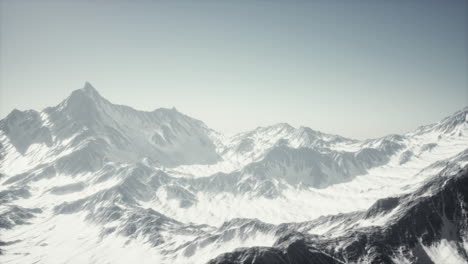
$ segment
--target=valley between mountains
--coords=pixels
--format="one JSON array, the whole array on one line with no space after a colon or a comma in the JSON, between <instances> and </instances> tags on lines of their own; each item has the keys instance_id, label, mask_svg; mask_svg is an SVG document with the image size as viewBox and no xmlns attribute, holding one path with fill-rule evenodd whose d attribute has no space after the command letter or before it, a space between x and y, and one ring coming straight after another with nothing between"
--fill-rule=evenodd
<instances>
[{"instance_id":1,"label":"valley between mountains","mask_svg":"<svg viewBox=\"0 0 468 264\"><path fill-rule=\"evenodd\" d=\"M422 126L408 133L367 140L356 140L322 132L306 127L294 127L284 123L258 128L231 136L226 136L208 127L202 122L172 109L161 108L148 112L109 102L90 84L86 83L58 105L41 110L13 111L0 122L0 263L200 263L221 264L276 263L280 264L319 263L468 263L468 106L436 123Z\"/></svg>"}]
</instances>

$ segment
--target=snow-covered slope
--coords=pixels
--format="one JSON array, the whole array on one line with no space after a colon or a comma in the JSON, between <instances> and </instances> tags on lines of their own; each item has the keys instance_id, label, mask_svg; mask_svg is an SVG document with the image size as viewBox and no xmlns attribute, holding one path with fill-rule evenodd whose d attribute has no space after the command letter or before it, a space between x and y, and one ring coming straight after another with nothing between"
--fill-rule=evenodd
<instances>
[{"instance_id":1,"label":"snow-covered slope","mask_svg":"<svg viewBox=\"0 0 468 264\"><path fill-rule=\"evenodd\" d=\"M59 105L40 111L14 111L0 122L0 263L127 263L136 259L142 263L204 263L220 254L244 246L270 246L287 231L335 237L346 232L372 226L387 226L395 213L381 214L379 210L402 201L387 198L414 194L430 177L465 166L468 147L467 107L437 123L421 127L410 133L360 141L324 133L303 127L296 128L284 123L263 127L228 137L208 128L205 124L171 109L160 109L150 112L139 111L126 106L111 104L87 82L84 88L75 91ZM453 242L440 240L437 244L424 244L431 259L439 259Z\"/></svg>"}]
</instances>

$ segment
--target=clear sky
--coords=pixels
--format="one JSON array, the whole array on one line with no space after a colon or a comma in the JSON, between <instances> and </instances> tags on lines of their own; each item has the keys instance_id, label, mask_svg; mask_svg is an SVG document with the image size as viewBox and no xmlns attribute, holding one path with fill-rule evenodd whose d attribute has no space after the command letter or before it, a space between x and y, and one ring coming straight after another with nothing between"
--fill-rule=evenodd
<instances>
[{"instance_id":1,"label":"clear sky","mask_svg":"<svg viewBox=\"0 0 468 264\"><path fill-rule=\"evenodd\" d=\"M368 138L409 131L420 125L434 122L468 105L468 0L437 1L425 0L288 1L270 0L248 1L104 1L44 1L0 0L0 119L14 109L39 109L56 104L89 81L101 94L112 102L144 110L175 106L179 111L203 121L210 127L222 132L233 133L279 122L287 122L295 126L303 125L319 130L356 138Z\"/></svg>"}]
</instances>

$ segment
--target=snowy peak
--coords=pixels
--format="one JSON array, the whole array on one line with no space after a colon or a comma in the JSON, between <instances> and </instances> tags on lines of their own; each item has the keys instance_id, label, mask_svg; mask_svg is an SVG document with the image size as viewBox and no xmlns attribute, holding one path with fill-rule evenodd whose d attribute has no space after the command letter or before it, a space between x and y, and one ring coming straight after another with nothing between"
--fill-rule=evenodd
<instances>
[{"instance_id":1,"label":"snowy peak","mask_svg":"<svg viewBox=\"0 0 468 264\"><path fill-rule=\"evenodd\" d=\"M84 87L81 89L90 94L98 94L97 90L88 82L85 82Z\"/></svg>"},{"instance_id":2,"label":"snowy peak","mask_svg":"<svg viewBox=\"0 0 468 264\"><path fill-rule=\"evenodd\" d=\"M100 122L110 122L116 125L122 124L136 126L143 125L150 126L169 126L172 124L191 123L198 126L207 128L204 123L178 112L176 108L158 108L150 112L146 111L137 110L131 107L123 105L113 104L103 97L100 94L89 82L86 82L83 88L73 91L70 96L61 103L55 110L60 111L65 111L72 118L81 114L87 113L92 119L101 118Z\"/></svg>"},{"instance_id":3,"label":"snowy peak","mask_svg":"<svg viewBox=\"0 0 468 264\"><path fill-rule=\"evenodd\" d=\"M91 84L87 82L83 88L73 91L69 97L55 107L46 108L43 112L29 111L22 112L17 110L12 112L6 119L1 121L0 128L6 136L5 141L0 143L7 146L11 144L23 155L32 144L37 144L49 152L52 160L66 152L70 160L77 158L84 161L98 160L101 165L104 161L137 162L143 159L151 160L154 165L171 167L183 164L208 164L216 162L219 158L210 135L211 131L204 123L178 112L175 108L171 109L161 108L151 112L136 110L127 106L113 104L101 96ZM83 164L83 170L92 167L99 170L99 166L87 166Z\"/></svg>"},{"instance_id":4,"label":"snowy peak","mask_svg":"<svg viewBox=\"0 0 468 264\"><path fill-rule=\"evenodd\" d=\"M73 98L77 97L78 98L82 96L97 101L95 100L100 100L104 99L94 87L88 82L86 82L83 87L83 88L73 91L69 98Z\"/></svg>"},{"instance_id":5,"label":"snowy peak","mask_svg":"<svg viewBox=\"0 0 468 264\"><path fill-rule=\"evenodd\" d=\"M419 135L423 134L434 133L456 136L462 135L463 133L467 133L468 125L468 106L461 110L456 112L437 123L432 124L419 127L413 134Z\"/></svg>"},{"instance_id":6,"label":"snowy peak","mask_svg":"<svg viewBox=\"0 0 468 264\"><path fill-rule=\"evenodd\" d=\"M438 130L445 133L449 133L457 129L466 129L466 125L468 124L468 107L465 107L465 108L442 120L438 126L437 127Z\"/></svg>"},{"instance_id":7,"label":"snowy peak","mask_svg":"<svg viewBox=\"0 0 468 264\"><path fill-rule=\"evenodd\" d=\"M68 98L63 101L59 106L61 106L60 108L70 107L73 108L85 108L85 110L92 110L90 109L86 109L86 106L89 107L95 108L95 105L104 102L104 101L108 103L90 83L86 82L83 88L73 91Z\"/></svg>"}]
</instances>

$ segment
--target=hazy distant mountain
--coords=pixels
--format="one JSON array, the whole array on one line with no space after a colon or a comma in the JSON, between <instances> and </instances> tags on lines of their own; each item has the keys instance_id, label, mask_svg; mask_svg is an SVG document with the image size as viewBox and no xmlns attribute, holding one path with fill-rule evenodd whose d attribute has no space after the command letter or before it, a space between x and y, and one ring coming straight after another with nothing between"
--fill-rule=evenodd
<instances>
[{"instance_id":1,"label":"hazy distant mountain","mask_svg":"<svg viewBox=\"0 0 468 264\"><path fill-rule=\"evenodd\" d=\"M87 82L83 88L75 91L59 105L40 111L12 111L0 124L0 262L13 263L184 263L348 263L464 263L468 261L467 199L468 107L434 124L423 126L410 133L366 140L356 140L324 133L305 127L295 128L285 123L259 128L228 137L207 127L204 123L171 109L159 109L148 112L110 103Z\"/></svg>"}]
</instances>

